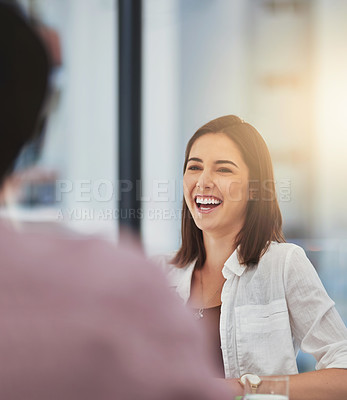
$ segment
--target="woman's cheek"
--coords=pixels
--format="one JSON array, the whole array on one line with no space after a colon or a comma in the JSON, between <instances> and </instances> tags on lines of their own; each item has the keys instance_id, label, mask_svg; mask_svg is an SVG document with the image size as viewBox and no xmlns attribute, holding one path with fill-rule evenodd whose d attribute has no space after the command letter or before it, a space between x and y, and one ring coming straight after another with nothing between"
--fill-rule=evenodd
<instances>
[{"instance_id":1,"label":"woman's cheek","mask_svg":"<svg viewBox=\"0 0 347 400\"><path fill-rule=\"evenodd\" d=\"M233 202L237 201L241 201L243 199L244 193L243 188L239 181L234 181L229 183L228 187L225 188L225 199Z\"/></svg>"}]
</instances>

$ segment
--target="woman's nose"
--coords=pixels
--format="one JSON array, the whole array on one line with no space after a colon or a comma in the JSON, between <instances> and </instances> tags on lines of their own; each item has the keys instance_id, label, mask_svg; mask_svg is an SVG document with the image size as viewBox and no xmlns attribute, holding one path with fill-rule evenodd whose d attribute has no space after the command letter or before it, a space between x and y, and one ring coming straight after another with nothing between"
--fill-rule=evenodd
<instances>
[{"instance_id":1,"label":"woman's nose","mask_svg":"<svg viewBox=\"0 0 347 400\"><path fill-rule=\"evenodd\" d=\"M200 175L196 184L196 187L203 190L204 189L212 189L214 185L211 174L205 170L200 174Z\"/></svg>"}]
</instances>

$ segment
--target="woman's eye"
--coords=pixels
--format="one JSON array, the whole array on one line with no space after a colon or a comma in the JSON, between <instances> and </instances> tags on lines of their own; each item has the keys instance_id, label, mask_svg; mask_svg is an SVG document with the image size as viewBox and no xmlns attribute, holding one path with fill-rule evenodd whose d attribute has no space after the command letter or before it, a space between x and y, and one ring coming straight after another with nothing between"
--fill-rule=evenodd
<instances>
[{"instance_id":1,"label":"woman's eye","mask_svg":"<svg viewBox=\"0 0 347 400\"><path fill-rule=\"evenodd\" d=\"M196 170L200 170L201 168L202 167L196 166L192 165L194 166L190 166L189 165L188 170L194 170L192 171Z\"/></svg>"},{"instance_id":2,"label":"woman's eye","mask_svg":"<svg viewBox=\"0 0 347 400\"><path fill-rule=\"evenodd\" d=\"M233 171L228 168L222 168L218 169L218 172L227 173L233 173L231 172Z\"/></svg>"}]
</instances>

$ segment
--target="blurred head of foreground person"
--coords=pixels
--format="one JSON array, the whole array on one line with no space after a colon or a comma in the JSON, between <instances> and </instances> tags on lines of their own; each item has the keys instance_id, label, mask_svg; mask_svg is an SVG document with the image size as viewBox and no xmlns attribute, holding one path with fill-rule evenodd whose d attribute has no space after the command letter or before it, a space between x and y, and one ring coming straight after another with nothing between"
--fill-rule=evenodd
<instances>
[{"instance_id":1,"label":"blurred head of foreground person","mask_svg":"<svg viewBox=\"0 0 347 400\"><path fill-rule=\"evenodd\" d=\"M203 353L198 333L185 312L167 290L166 281L142 255L124 245L121 249L97 239L76 239L72 241L60 236L26 232L18 233L6 222L0 219L0 309L1 321L0 344L0 398L8 400L127 400L144 399L149 400L228 399L221 384L211 378L211 371ZM0 166L1 181L5 177L23 144L31 137L38 122L46 94L49 64L44 47L34 31L17 10L0 1Z\"/></svg>"}]
</instances>

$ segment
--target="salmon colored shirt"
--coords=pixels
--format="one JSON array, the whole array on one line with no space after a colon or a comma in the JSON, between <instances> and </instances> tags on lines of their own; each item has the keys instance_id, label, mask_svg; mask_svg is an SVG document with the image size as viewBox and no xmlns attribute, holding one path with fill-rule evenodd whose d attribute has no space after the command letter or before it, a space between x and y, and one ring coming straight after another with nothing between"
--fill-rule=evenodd
<instances>
[{"instance_id":1,"label":"salmon colored shirt","mask_svg":"<svg viewBox=\"0 0 347 400\"><path fill-rule=\"evenodd\" d=\"M225 389L224 384L213 379L214 372L207 359L198 327L193 322L190 315L170 292L164 276L136 249L124 243L118 247L99 239L69 238L62 234L28 231L20 233L0 219L0 357L0 398L8 400L166 400L226 400L232 398L230 391Z\"/></svg>"}]
</instances>

